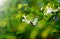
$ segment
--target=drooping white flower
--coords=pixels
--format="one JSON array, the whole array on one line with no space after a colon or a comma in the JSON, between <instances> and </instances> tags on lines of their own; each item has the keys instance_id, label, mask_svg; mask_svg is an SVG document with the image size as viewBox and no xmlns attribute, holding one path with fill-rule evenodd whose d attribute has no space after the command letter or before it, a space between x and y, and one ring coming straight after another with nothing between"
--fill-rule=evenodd
<instances>
[{"instance_id":1,"label":"drooping white flower","mask_svg":"<svg viewBox=\"0 0 60 39\"><path fill-rule=\"evenodd\" d=\"M45 10L44 15L51 14L49 13L53 12L53 9L52 8L47 6L46 8L46 12Z\"/></svg>"},{"instance_id":2,"label":"drooping white flower","mask_svg":"<svg viewBox=\"0 0 60 39\"><path fill-rule=\"evenodd\" d=\"M30 22L30 20L25 19L25 22L29 24Z\"/></svg>"},{"instance_id":3,"label":"drooping white flower","mask_svg":"<svg viewBox=\"0 0 60 39\"><path fill-rule=\"evenodd\" d=\"M24 19L22 19L22 21L27 23L28 25L30 22L30 20Z\"/></svg>"},{"instance_id":4,"label":"drooping white flower","mask_svg":"<svg viewBox=\"0 0 60 39\"><path fill-rule=\"evenodd\" d=\"M30 20L26 20L28 19L26 17L28 16L23 15L24 19L22 19L23 22L30 23Z\"/></svg>"},{"instance_id":5,"label":"drooping white flower","mask_svg":"<svg viewBox=\"0 0 60 39\"><path fill-rule=\"evenodd\" d=\"M35 18L33 22L33 26L34 24L35 26L38 21L38 18Z\"/></svg>"},{"instance_id":6,"label":"drooping white flower","mask_svg":"<svg viewBox=\"0 0 60 39\"><path fill-rule=\"evenodd\" d=\"M46 13L48 14L52 12L54 10L51 8L47 7Z\"/></svg>"}]
</instances>

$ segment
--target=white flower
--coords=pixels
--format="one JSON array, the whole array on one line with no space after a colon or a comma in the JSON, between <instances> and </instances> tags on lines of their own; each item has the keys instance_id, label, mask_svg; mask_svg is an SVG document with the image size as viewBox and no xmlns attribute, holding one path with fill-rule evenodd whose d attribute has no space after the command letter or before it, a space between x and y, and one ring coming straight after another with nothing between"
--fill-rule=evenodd
<instances>
[{"instance_id":1,"label":"white flower","mask_svg":"<svg viewBox=\"0 0 60 39\"><path fill-rule=\"evenodd\" d=\"M51 8L47 8L46 14L47 13L48 14L52 12L54 10Z\"/></svg>"},{"instance_id":2,"label":"white flower","mask_svg":"<svg viewBox=\"0 0 60 39\"><path fill-rule=\"evenodd\" d=\"M21 20L24 22L25 22L29 24L30 22L30 20L24 19Z\"/></svg>"},{"instance_id":3,"label":"white flower","mask_svg":"<svg viewBox=\"0 0 60 39\"><path fill-rule=\"evenodd\" d=\"M22 19L23 22L30 23L30 20L26 20L28 19L26 17L28 16L23 15L24 19Z\"/></svg>"},{"instance_id":4,"label":"white flower","mask_svg":"<svg viewBox=\"0 0 60 39\"><path fill-rule=\"evenodd\" d=\"M57 8L60 9L60 7Z\"/></svg>"},{"instance_id":5,"label":"white flower","mask_svg":"<svg viewBox=\"0 0 60 39\"><path fill-rule=\"evenodd\" d=\"M38 18L35 18L33 22L33 26L34 24L35 26L38 21Z\"/></svg>"},{"instance_id":6,"label":"white flower","mask_svg":"<svg viewBox=\"0 0 60 39\"><path fill-rule=\"evenodd\" d=\"M30 20L25 19L25 22L29 24L30 22Z\"/></svg>"},{"instance_id":7,"label":"white flower","mask_svg":"<svg viewBox=\"0 0 60 39\"><path fill-rule=\"evenodd\" d=\"M43 14L45 15L49 14L53 12L57 12L60 8L59 6L57 10L56 8L55 10L47 6L46 8L47 8L46 12Z\"/></svg>"},{"instance_id":8,"label":"white flower","mask_svg":"<svg viewBox=\"0 0 60 39\"><path fill-rule=\"evenodd\" d=\"M47 6L46 8L46 12L43 14L45 15L49 14L54 11L53 10L53 9Z\"/></svg>"}]
</instances>

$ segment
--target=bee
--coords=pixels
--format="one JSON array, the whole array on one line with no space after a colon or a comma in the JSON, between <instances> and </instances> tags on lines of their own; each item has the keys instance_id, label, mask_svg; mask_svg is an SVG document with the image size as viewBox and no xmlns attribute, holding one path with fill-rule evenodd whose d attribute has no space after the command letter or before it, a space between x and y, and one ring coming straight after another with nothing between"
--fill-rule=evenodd
<instances>
[{"instance_id":1,"label":"bee","mask_svg":"<svg viewBox=\"0 0 60 39\"><path fill-rule=\"evenodd\" d=\"M32 24L34 23L30 21L30 23L33 27L34 25Z\"/></svg>"}]
</instances>

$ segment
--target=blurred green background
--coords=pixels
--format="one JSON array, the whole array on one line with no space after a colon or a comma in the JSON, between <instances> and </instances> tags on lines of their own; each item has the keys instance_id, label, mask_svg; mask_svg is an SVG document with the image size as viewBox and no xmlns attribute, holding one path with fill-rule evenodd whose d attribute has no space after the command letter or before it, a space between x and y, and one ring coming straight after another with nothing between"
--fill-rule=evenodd
<instances>
[{"instance_id":1,"label":"blurred green background","mask_svg":"<svg viewBox=\"0 0 60 39\"><path fill-rule=\"evenodd\" d=\"M60 0L0 0L1 1L0 4L0 39L60 39ZM33 21L36 19L34 18L38 18L38 20L35 20L38 22Z\"/></svg>"}]
</instances>

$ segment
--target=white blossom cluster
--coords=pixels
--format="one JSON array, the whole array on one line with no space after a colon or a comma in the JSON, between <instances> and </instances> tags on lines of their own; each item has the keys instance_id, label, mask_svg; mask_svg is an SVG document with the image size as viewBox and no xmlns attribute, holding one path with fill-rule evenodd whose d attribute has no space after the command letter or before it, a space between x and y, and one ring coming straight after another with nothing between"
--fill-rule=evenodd
<instances>
[{"instance_id":1,"label":"white blossom cluster","mask_svg":"<svg viewBox=\"0 0 60 39\"><path fill-rule=\"evenodd\" d=\"M60 7L59 7L56 9L54 9L47 7L46 14L49 14L50 13L59 11Z\"/></svg>"},{"instance_id":2,"label":"white blossom cluster","mask_svg":"<svg viewBox=\"0 0 60 39\"><path fill-rule=\"evenodd\" d=\"M46 13L48 14L54 11L53 10L53 9L48 7L47 8Z\"/></svg>"},{"instance_id":3,"label":"white blossom cluster","mask_svg":"<svg viewBox=\"0 0 60 39\"><path fill-rule=\"evenodd\" d=\"M52 8L47 6L46 9L46 13L45 11L44 15L50 14L50 13L59 11L60 7L56 8L58 9L54 9ZM43 10L43 6L42 8L39 10Z\"/></svg>"},{"instance_id":4,"label":"white blossom cluster","mask_svg":"<svg viewBox=\"0 0 60 39\"><path fill-rule=\"evenodd\" d=\"M35 24L36 26L37 21L38 23L38 18L35 18L33 22L32 21L33 20L28 20L26 17L28 16L23 15L24 19L22 19L22 21L28 23L29 25L31 21L32 22L34 26Z\"/></svg>"}]
</instances>

